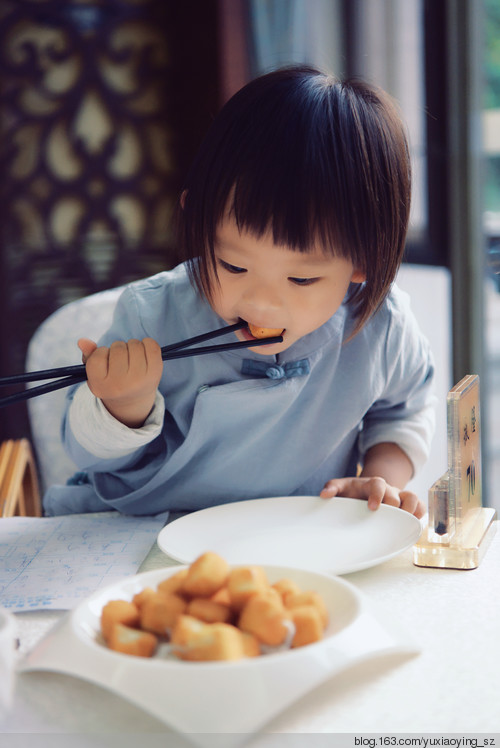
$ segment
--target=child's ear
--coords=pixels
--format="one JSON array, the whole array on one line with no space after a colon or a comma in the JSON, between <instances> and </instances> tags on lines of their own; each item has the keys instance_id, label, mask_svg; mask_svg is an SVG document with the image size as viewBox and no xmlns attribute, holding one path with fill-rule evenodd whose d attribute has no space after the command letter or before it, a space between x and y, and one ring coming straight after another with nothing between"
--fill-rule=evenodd
<instances>
[{"instance_id":1,"label":"child's ear","mask_svg":"<svg viewBox=\"0 0 500 748\"><path fill-rule=\"evenodd\" d=\"M353 274L351 278L351 282L354 283L362 283L366 281L366 274L361 271L357 269L354 269Z\"/></svg>"}]
</instances>

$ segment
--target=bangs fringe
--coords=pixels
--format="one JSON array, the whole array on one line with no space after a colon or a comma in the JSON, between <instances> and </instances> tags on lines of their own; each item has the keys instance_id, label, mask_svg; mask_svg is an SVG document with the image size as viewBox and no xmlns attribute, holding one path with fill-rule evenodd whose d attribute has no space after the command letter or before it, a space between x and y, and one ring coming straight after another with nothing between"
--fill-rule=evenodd
<instances>
[{"instance_id":1,"label":"bangs fringe","mask_svg":"<svg viewBox=\"0 0 500 748\"><path fill-rule=\"evenodd\" d=\"M404 128L390 96L359 81L341 82L312 68L303 67L275 71L249 83L227 103L213 123L185 184L183 208L179 212L179 241L198 287L210 298L210 278L214 276L217 227L224 218L233 217L239 229L259 237L271 231L274 243L305 253L320 246L325 253L349 259L368 278L350 298L358 315L357 331L381 304L390 289L403 255L410 207L410 161Z\"/></svg>"}]
</instances>

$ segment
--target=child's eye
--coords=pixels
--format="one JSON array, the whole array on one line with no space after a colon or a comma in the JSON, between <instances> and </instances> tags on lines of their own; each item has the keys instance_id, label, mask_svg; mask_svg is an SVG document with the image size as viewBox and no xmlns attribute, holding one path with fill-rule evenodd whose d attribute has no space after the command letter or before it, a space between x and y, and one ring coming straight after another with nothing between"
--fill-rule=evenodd
<instances>
[{"instance_id":1,"label":"child's eye","mask_svg":"<svg viewBox=\"0 0 500 748\"><path fill-rule=\"evenodd\" d=\"M320 279L316 277L311 278L307 278L289 277L289 280L296 285L305 286L311 285L315 283Z\"/></svg>"},{"instance_id":2,"label":"child's eye","mask_svg":"<svg viewBox=\"0 0 500 748\"><path fill-rule=\"evenodd\" d=\"M229 272L234 274L238 274L246 272L247 271L243 268L239 267L226 262L219 258L218 261L219 265L224 269Z\"/></svg>"}]
</instances>

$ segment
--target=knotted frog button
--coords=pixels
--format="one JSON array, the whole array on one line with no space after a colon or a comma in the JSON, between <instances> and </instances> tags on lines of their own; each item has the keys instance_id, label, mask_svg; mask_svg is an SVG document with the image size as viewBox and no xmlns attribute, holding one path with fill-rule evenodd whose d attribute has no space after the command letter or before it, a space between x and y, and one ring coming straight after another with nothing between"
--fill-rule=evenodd
<instances>
[{"instance_id":1,"label":"knotted frog button","mask_svg":"<svg viewBox=\"0 0 500 748\"><path fill-rule=\"evenodd\" d=\"M276 380L286 377L285 369L281 366L277 364L270 366L266 369L265 373L268 378Z\"/></svg>"},{"instance_id":2,"label":"knotted frog button","mask_svg":"<svg viewBox=\"0 0 500 748\"><path fill-rule=\"evenodd\" d=\"M284 363L283 365L276 363L270 364L265 361L253 359L243 359L241 372L246 375L261 377L266 377L276 380L301 376L306 375L310 373L310 367L308 359L303 359L293 362Z\"/></svg>"}]
</instances>

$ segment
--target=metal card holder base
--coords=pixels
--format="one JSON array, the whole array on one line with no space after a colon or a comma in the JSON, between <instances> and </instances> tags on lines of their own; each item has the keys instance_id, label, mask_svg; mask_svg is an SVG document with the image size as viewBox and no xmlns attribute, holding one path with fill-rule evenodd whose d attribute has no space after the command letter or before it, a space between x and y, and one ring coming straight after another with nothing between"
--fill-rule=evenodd
<instances>
[{"instance_id":1,"label":"metal card holder base","mask_svg":"<svg viewBox=\"0 0 500 748\"><path fill-rule=\"evenodd\" d=\"M495 532L496 510L482 506L482 487L479 390L479 376L467 375L447 394L448 472L436 481L429 491L429 524L413 551L413 563L418 566L457 569L475 569L480 563Z\"/></svg>"}]
</instances>

